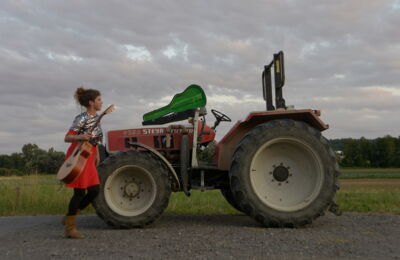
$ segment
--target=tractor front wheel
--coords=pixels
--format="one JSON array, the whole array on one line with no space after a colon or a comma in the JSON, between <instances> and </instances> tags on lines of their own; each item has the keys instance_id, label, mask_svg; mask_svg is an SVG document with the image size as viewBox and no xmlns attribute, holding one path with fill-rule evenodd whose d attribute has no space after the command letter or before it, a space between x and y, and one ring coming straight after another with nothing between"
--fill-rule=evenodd
<instances>
[{"instance_id":1,"label":"tractor front wheel","mask_svg":"<svg viewBox=\"0 0 400 260\"><path fill-rule=\"evenodd\" d=\"M151 223L159 218L168 205L171 192L171 187L166 169L157 159L146 152L134 151L133 150L118 153L109 157L99 166L98 171L100 176L101 188L101 192L95 200L93 204L96 210L97 215L110 225L119 228L125 228L142 227Z\"/></svg>"},{"instance_id":2,"label":"tractor front wheel","mask_svg":"<svg viewBox=\"0 0 400 260\"><path fill-rule=\"evenodd\" d=\"M234 154L230 171L230 178L233 196L241 209L264 225L270 227L295 227L304 225L312 222L312 220L323 214L334 201L337 188L337 181L339 170L334 153L330 147L328 141L322 136L320 132L305 123L292 120L275 120L260 125L251 130L240 142Z\"/></svg>"}]
</instances>

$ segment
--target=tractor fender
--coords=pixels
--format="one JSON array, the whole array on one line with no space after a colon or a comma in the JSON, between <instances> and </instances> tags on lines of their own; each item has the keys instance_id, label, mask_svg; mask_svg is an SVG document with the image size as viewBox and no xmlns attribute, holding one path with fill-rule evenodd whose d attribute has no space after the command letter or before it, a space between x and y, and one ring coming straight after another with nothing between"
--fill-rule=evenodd
<instances>
[{"instance_id":1,"label":"tractor fender","mask_svg":"<svg viewBox=\"0 0 400 260\"><path fill-rule=\"evenodd\" d=\"M278 110L270 111L252 112L242 121L238 121L222 139L218 144L216 149L215 158L214 158L217 163L220 170L229 170L233 154L240 140L251 130L258 125L272 120L283 119L290 119L307 123L312 127L320 131L323 131L329 128L329 125L325 124L319 117L321 113L317 110L308 109L296 110Z\"/></svg>"},{"instance_id":2,"label":"tractor fender","mask_svg":"<svg viewBox=\"0 0 400 260\"><path fill-rule=\"evenodd\" d=\"M130 145L133 147L139 147L147 150L153 154L161 160L169 170L169 173L174 177L176 185L174 191L180 190L180 184L178 176L176 172L169 161L160 153L151 147L144 144L139 143L135 142L130 142Z\"/></svg>"}]
</instances>

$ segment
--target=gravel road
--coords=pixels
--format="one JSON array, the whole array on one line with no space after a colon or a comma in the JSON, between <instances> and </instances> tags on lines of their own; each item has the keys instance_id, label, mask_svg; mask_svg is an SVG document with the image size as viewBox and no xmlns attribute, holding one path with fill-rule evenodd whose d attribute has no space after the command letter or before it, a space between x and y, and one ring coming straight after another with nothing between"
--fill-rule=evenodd
<instances>
[{"instance_id":1,"label":"gravel road","mask_svg":"<svg viewBox=\"0 0 400 260\"><path fill-rule=\"evenodd\" d=\"M233 258L246 259L400 259L400 216L394 215L376 214L344 213L341 217L336 217L330 214L320 218L309 226L297 229L274 229L260 227L255 221L244 215L164 215L155 225L142 229L120 230L110 228L101 219L93 215L79 216L78 224L81 230L87 237L81 240L64 239L62 235L61 216L44 216L0 217L0 255L2 259L69 259L73 258L86 259L180 259L190 257L200 259L229 259Z\"/></svg>"}]
</instances>

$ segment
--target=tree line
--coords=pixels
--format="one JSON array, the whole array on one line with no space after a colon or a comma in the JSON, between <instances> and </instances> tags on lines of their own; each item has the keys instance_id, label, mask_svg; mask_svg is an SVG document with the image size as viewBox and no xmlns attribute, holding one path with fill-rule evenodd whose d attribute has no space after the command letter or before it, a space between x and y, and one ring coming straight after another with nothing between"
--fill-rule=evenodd
<instances>
[{"instance_id":1,"label":"tree line","mask_svg":"<svg viewBox=\"0 0 400 260\"><path fill-rule=\"evenodd\" d=\"M38 145L34 144L25 144L22 148L22 152L18 153L14 153L10 155L0 155L0 176L22 175L41 174L45 173L52 174L56 173L63 162L65 158L65 153L57 151L51 148L47 151L38 147Z\"/></svg>"},{"instance_id":2,"label":"tree line","mask_svg":"<svg viewBox=\"0 0 400 260\"><path fill-rule=\"evenodd\" d=\"M330 140L331 146L337 153L340 165L346 167L377 167L381 168L394 167L400 167L400 136L396 138L388 135L383 137L372 139L367 139L363 137L356 139L351 138L335 139ZM47 151L38 147L36 144L25 144L20 153L14 153L10 155L0 155L0 176L22 175L41 174L55 174L65 159L65 152L55 151L52 147ZM213 157L216 142L213 142L208 148L199 154L199 158L208 161Z\"/></svg>"},{"instance_id":3,"label":"tree line","mask_svg":"<svg viewBox=\"0 0 400 260\"><path fill-rule=\"evenodd\" d=\"M394 137L387 135L383 137L372 139L367 139L363 137L356 139L349 138L341 139L334 139L329 141L335 151L342 151L342 154L338 153L339 161L341 166L350 167L377 167L381 168L396 167L400 167L400 137Z\"/></svg>"}]
</instances>

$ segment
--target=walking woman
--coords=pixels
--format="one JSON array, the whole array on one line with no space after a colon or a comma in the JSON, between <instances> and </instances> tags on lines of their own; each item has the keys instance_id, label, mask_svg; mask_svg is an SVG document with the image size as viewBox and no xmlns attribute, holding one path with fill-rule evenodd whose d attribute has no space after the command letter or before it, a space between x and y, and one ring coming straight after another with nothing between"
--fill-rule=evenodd
<instances>
[{"instance_id":1,"label":"walking woman","mask_svg":"<svg viewBox=\"0 0 400 260\"><path fill-rule=\"evenodd\" d=\"M93 145L91 153L81 174L71 183L66 185L67 187L75 189L73 195L69 203L67 215L63 218L63 223L65 226L65 236L68 238L81 238L85 237L76 229L76 215L90 204L99 193L99 179L96 167L100 160L98 146L98 144L102 142L103 136L100 124L90 133L87 131L94 126L99 117L96 112L102 109L101 108L103 103L102 101L100 91L93 89L86 89L81 87L76 90L74 97L81 106L85 107L86 111L76 116L69 130L65 136L64 142L72 143L65 154L67 159L73 152L80 142L84 141L88 141Z\"/></svg>"}]
</instances>

